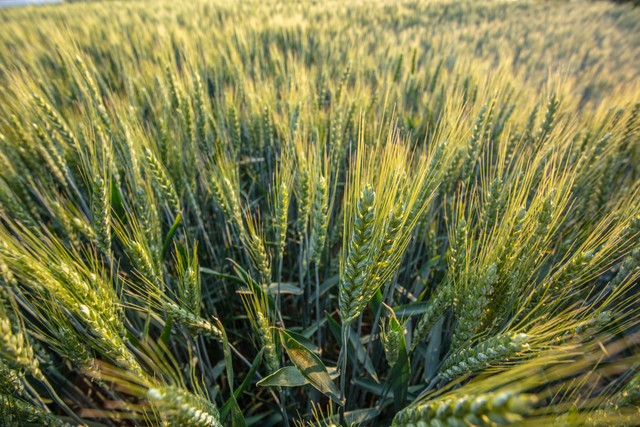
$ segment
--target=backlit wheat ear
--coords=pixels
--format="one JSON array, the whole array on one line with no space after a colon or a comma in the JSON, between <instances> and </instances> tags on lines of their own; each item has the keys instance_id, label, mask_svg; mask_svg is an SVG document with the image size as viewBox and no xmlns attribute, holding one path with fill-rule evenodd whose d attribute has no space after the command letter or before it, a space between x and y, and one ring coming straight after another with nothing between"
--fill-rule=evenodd
<instances>
[{"instance_id":1,"label":"backlit wheat ear","mask_svg":"<svg viewBox=\"0 0 640 427\"><path fill-rule=\"evenodd\" d=\"M298 222L297 220L299 234L303 234L306 231L309 220L309 214L311 210L312 200L313 200L312 196L310 180L311 179L310 174L304 163L300 167L299 171L296 177L296 186L297 214ZM303 160L298 160L299 166L302 161Z\"/></svg>"},{"instance_id":2,"label":"backlit wheat ear","mask_svg":"<svg viewBox=\"0 0 640 427\"><path fill-rule=\"evenodd\" d=\"M183 306L198 316L201 310L202 298L202 293L200 271L197 254L198 246L196 243L190 252L185 246L180 247L176 246L176 268L178 282L177 284L178 298Z\"/></svg>"},{"instance_id":3,"label":"backlit wheat ear","mask_svg":"<svg viewBox=\"0 0 640 427\"><path fill-rule=\"evenodd\" d=\"M192 427L221 427L220 414L216 406L205 391L197 383L190 391L183 383L176 371L175 360L163 360L160 354L155 354L159 349L146 347L148 363L154 365L157 370L162 370L166 378L151 377L147 378L134 377L130 373L104 363L100 365L101 379L113 383L117 383L119 392L134 397L139 400L140 404L134 405L126 405L122 408L133 419L145 419L175 425L182 425Z\"/></svg>"},{"instance_id":4,"label":"backlit wheat ear","mask_svg":"<svg viewBox=\"0 0 640 427\"><path fill-rule=\"evenodd\" d=\"M145 157L149 166L152 176L160 189L160 191L172 210L172 214L176 215L181 212L181 204L173 184L167 175L166 171L159 161L149 148L146 148L145 153Z\"/></svg>"},{"instance_id":5,"label":"backlit wheat ear","mask_svg":"<svg viewBox=\"0 0 640 427\"><path fill-rule=\"evenodd\" d=\"M502 218L505 212L506 196L507 192L504 189L504 185L502 180L496 177L491 183L485 204L484 203L481 219L481 228L488 228L493 227L500 218Z\"/></svg>"},{"instance_id":6,"label":"backlit wheat ear","mask_svg":"<svg viewBox=\"0 0 640 427\"><path fill-rule=\"evenodd\" d=\"M271 259L265 244L264 234L259 223L259 219L254 217L248 213L246 213L245 227L241 230L241 237L242 241L245 246L254 269L259 275L262 285L265 286L271 283L271 277L272 273L271 266Z\"/></svg>"},{"instance_id":7,"label":"backlit wheat ear","mask_svg":"<svg viewBox=\"0 0 640 427\"><path fill-rule=\"evenodd\" d=\"M511 425L522 421L532 410L537 399L534 395L530 395L506 392L489 394L471 395L459 398L436 400L401 411L394 419L393 426L406 427L423 424L427 426L458 425L482 426L487 425Z\"/></svg>"},{"instance_id":8,"label":"backlit wheat ear","mask_svg":"<svg viewBox=\"0 0 640 427\"><path fill-rule=\"evenodd\" d=\"M264 349L265 364L268 373L272 373L280 368L280 363L278 353L278 349L276 346L276 337L273 317L269 308L264 292L251 289L241 294L244 306L251 323L252 328L257 336L260 348ZM255 287L258 285L252 282L251 287Z\"/></svg>"},{"instance_id":9,"label":"backlit wheat ear","mask_svg":"<svg viewBox=\"0 0 640 427\"><path fill-rule=\"evenodd\" d=\"M110 137L113 138L115 132L107 110L104 104L102 96L94 79L94 78L82 59L78 56L75 57L74 62L81 77L82 81L88 90L88 98L87 102L93 105L97 112L101 122Z\"/></svg>"},{"instance_id":10,"label":"backlit wheat ear","mask_svg":"<svg viewBox=\"0 0 640 427\"><path fill-rule=\"evenodd\" d=\"M62 427L72 427L73 425L58 418L46 410L26 401L11 395L0 394L0 418L9 425L19 425L26 422L27 423L36 425Z\"/></svg>"},{"instance_id":11,"label":"backlit wheat ear","mask_svg":"<svg viewBox=\"0 0 640 427\"><path fill-rule=\"evenodd\" d=\"M495 291L495 285L498 280L497 267L495 262L486 268L486 270L478 274L479 278L470 280L469 286L466 290L465 302L460 308L460 313L455 331L451 343L453 349L456 350L478 333L483 323Z\"/></svg>"},{"instance_id":12,"label":"backlit wheat ear","mask_svg":"<svg viewBox=\"0 0 640 427\"><path fill-rule=\"evenodd\" d=\"M96 235L97 245L108 257L111 253L111 207L110 190L108 189L109 183L104 180L101 176L98 175L94 178L91 204L92 208L92 225Z\"/></svg>"},{"instance_id":13,"label":"backlit wheat ear","mask_svg":"<svg viewBox=\"0 0 640 427\"><path fill-rule=\"evenodd\" d=\"M284 166L284 168L287 172L279 174L275 181L274 196L274 214L273 218L276 241L276 245L278 257L282 257L284 253L286 242L287 227L290 196L291 179L288 166Z\"/></svg>"},{"instance_id":14,"label":"backlit wheat ear","mask_svg":"<svg viewBox=\"0 0 640 427\"><path fill-rule=\"evenodd\" d=\"M327 236L327 230L329 219L329 189L325 177L321 176L316 185L311 217L311 249L310 258L319 263Z\"/></svg>"},{"instance_id":15,"label":"backlit wheat ear","mask_svg":"<svg viewBox=\"0 0 640 427\"><path fill-rule=\"evenodd\" d=\"M51 105L45 101L42 97L37 94L32 94L35 100L37 105L42 111L52 124L56 130L62 137L68 148L76 147L78 146L78 142L75 136L64 121Z\"/></svg>"},{"instance_id":16,"label":"backlit wheat ear","mask_svg":"<svg viewBox=\"0 0 640 427\"><path fill-rule=\"evenodd\" d=\"M402 338L400 331L389 326L390 319L387 319L387 321L381 325L380 332L380 339L384 349L385 357L390 368L393 368L397 362L399 356L400 342Z\"/></svg>"},{"instance_id":17,"label":"backlit wheat ear","mask_svg":"<svg viewBox=\"0 0 640 427\"><path fill-rule=\"evenodd\" d=\"M5 362L12 364L11 368L18 370L23 370L27 373L39 379L44 378L39 366L38 360L34 357L33 350L22 331L14 332L11 324L8 318L4 317L0 319L0 355Z\"/></svg>"},{"instance_id":18,"label":"backlit wheat ear","mask_svg":"<svg viewBox=\"0 0 640 427\"><path fill-rule=\"evenodd\" d=\"M359 308L368 301L362 301L366 277L368 273L373 256L371 249L373 243L374 233L373 229L375 193L370 185L366 185L362 191L358 200L353 221L353 228L348 247L348 253L345 261L343 277L339 293L340 315L344 322L351 322L359 313Z\"/></svg>"},{"instance_id":19,"label":"backlit wheat ear","mask_svg":"<svg viewBox=\"0 0 640 427\"><path fill-rule=\"evenodd\" d=\"M548 102L545 117L538 131L537 139L541 144L547 138L553 127L556 113L559 105L559 101L555 94L552 94Z\"/></svg>"},{"instance_id":20,"label":"backlit wheat ear","mask_svg":"<svg viewBox=\"0 0 640 427\"><path fill-rule=\"evenodd\" d=\"M240 194L240 182L237 167L231 157L221 147L215 156L215 162L209 169L210 176L209 181L210 187L209 187L215 202L224 215L225 219L229 222L236 228L238 234L242 228L243 218Z\"/></svg>"},{"instance_id":21,"label":"backlit wheat ear","mask_svg":"<svg viewBox=\"0 0 640 427\"><path fill-rule=\"evenodd\" d=\"M35 123L32 124L33 130L37 137L39 142L36 147L42 159L59 185L68 190L68 179L65 164L61 154L54 145L41 126Z\"/></svg>"},{"instance_id":22,"label":"backlit wheat ear","mask_svg":"<svg viewBox=\"0 0 640 427\"><path fill-rule=\"evenodd\" d=\"M33 217L24 207L19 201L14 193L9 186L4 180L0 180L0 201L2 201L3 208L11 211L19 222L25 226L34 229L37 227L36 222Z\"/></svg>"},{"instance_id":23,"label":"backlit wheat ear","mask_svg":"<svg viewBox=\"0 0 640 427\"><path fill-rule=\"evenodd\" d=\"M176 424L192 427L221 427L218 410L210 401L200 396L190 394L176 387L152 387L147 390L145 398L152 404L152 406L160 412L162 418Z\"/></svg>"},{"instance_id":24,"label":"backlit wheat ear","mask_svg":"<svg viewBox=\"0 0 640 427\"><path fill-rule=\"evenodd\" d=\"M122 225L118 225L114 228L124 246L126 252L131 261L135 266L140 275L144 277L158 289L164 288L164 283L161 271L159 271L158 265L148 241L145 237L140 225L135 219L128 223L131 235L127 234Z\"/></svg>"}]
</instances>

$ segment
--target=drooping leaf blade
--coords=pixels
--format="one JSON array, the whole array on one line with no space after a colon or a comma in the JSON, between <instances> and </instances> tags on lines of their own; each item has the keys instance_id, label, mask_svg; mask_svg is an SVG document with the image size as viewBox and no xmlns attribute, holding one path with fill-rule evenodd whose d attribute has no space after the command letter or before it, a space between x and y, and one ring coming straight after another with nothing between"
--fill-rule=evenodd
<instances>
[{"instance_id":1,"label":"drooping leaf blade","mask_svg":"<svg viewBox=\"0 0 640 427\"><path fill-rule=\"evenodd\" d=\"M263 387L299 387L308 384L309 382L296 366L287 366L277 370L275 372L259 381L256 385Z\"/></svg>"},{"instance_id":2,"label":"drooping leaf blade","mask_svg":"<svg viewBox=\"0 0 640 427\"><path fill-rule=\"evenodd\" d=\"M340 393L337 387L331 378L325 366L319 358L311 351L297 341L286 331L281 329L280 334L282 344L292 362L312 386L324 394L335 402L341 405Z\"/></svg>"}]
</instances>

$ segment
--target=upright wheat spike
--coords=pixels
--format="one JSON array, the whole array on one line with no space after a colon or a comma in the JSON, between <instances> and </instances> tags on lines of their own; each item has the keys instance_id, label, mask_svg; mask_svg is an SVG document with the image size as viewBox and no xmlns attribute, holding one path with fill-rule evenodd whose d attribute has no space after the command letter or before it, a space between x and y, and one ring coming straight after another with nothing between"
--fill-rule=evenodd
<instances>
[{"instance_id":1,"label":"upright wheat spike","mask_svg":"<svg viewBox=\"0 0 640 427\"><path fill-rule=\"evenodd\" d=\"M368 285L364 282L372 261L370 250L372 244L373 232L374 211L375 193L370 185L366 185L362 191L357 204L356 215L354 219L354 224L345 265L343 278L340 286L339 299L340 315L343 322L348 323L358 316L361 308L369 301L363 301L364 287Z\"/></svg>"},{"instance_id":2,"label":"upright wheat spike","mask_svg":"<svg viewBox=\"0 0 640 427\"><path fill-rule=\"evenodd\" d=\"M313 200L311 220L311 249L310 258L315 261L319 262L325 243L327 235L327 229L329 220L328 216L329 193L326 178L320 175L316 185L315 194Z\"/></svg>"},{"instance_id":3,"label":"upright wheat spike","mask_svg":"<svg viewBox=\"0 0 640 427\"><path fill-rule=\"evenodd\" d=\"M94 179L91 203L92 215L92 225L96 235L97 245L103 253L110 257L111 251L111 210L110 189L104 179L97 174Z\"/></svg>"},{"instance_id":4,"label":"upright wheat spike","mask_svg":"<svg viewBox=\"0 0 640 427\"><path fill-rule=\"evenodd\" d=\"M327 235L327 229L329 221L329 192L326 179L321 175L316 185L316 190L312 210L311 221L310 253L309 258L315 262L314 266L316 287L315 292L316 323L320 326L321 309L319 267ZM318 325L317 334L318 345L322 345L323 339L322 332L322 328Z\"/></svg>"}]
</instances>

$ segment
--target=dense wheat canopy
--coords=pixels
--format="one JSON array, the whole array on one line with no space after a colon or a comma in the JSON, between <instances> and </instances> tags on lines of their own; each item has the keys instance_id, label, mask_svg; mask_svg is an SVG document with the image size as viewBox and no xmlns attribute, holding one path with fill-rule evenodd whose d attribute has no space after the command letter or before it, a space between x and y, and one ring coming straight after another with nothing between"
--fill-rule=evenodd
<instances>
[{"instance_id":1,"label":"dense wheat canopy","mask_svg":"<svg viewBox=\"0 0 640 427\"><path fill-rule=\"evenodd\" d=\"M640 9L608 2L424 0L340 1L237 0L147 1L81 2L0 10L0 425L69 426L373 425L406 427L524 425L635 425L640 417L640 315Z\"/></svg>"}]
</instances>

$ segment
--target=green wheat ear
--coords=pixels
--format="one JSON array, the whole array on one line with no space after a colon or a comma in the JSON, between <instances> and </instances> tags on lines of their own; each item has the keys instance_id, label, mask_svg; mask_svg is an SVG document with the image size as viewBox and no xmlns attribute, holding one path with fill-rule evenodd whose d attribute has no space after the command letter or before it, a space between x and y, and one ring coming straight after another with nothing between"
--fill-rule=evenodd
<instances>
[{"instance_id":1,"label":"green wheat ear","mask_svg":"<svg viewBox=\"0 0 640 427\"><path fill-rule=\"evenodd\" d=\"M325 177L321 176L316 185L314 200L312 207L311 222L311 249L310 258L319 263L327 237L327 231L329 220L329 191L328 184Z\"/></svg>"},{"instance_id":2,"label":"green wheat ear","mask_svg":"<svg viewBox=\"0 0 640 427\"><path fill-rule=\"evenodd\" d=\"M355 216L353 220L353 230L349 243L339 297L340 313L343 322L351 322L359 313L361 307L368 302L363 300L365 281L373 257L371 251L374 235L373 225L375 217L374 203L376 195L371 186L367 184L362 191L358 200Z\"/></svg>"},{"instance_id":3,"label":"green wheat ear","mask_svg":"<svg viewBox=\"0 0 640 427\"><path fill-rule=\"evenodd\" d=\"M523 421L528 414L532 412L533 406L538 399L533 395L520 394L508 392L500 392L500 393L473 395L447 400L436 400L401 412L394 418L393 426L404 427L423 424L428 426L449 425L511 425Z\"/></svg>"}]
</instances>

